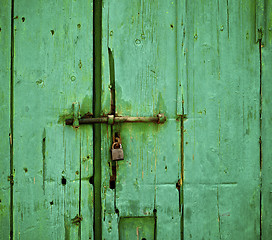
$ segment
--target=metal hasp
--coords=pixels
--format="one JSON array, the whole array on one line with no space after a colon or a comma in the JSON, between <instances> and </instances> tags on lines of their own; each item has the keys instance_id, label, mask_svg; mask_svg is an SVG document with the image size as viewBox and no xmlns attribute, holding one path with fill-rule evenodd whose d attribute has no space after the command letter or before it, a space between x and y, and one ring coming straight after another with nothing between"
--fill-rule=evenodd
<instances>
[{"instance_id":1,"label":"metal hasp","mask_svg":"<svg viewBox=\"0 0 272 240\"><path fill-rule=\"evenodd\" d=\"M88 124L105 123L111 125L115 124L115 123L134 122L141 122L145 123L152 122L160 124L162 124L166 121L166 117L162 112L155 117L135 117L123 116L119 116L115 117L114 115L108 115L107 117L93 118L86 118L76 119L77 120L79 125L82 124ZM74 123L75 119L67 119L66 122L65 120L66 125L75 125Z\"/></svg>"}]
</instances>

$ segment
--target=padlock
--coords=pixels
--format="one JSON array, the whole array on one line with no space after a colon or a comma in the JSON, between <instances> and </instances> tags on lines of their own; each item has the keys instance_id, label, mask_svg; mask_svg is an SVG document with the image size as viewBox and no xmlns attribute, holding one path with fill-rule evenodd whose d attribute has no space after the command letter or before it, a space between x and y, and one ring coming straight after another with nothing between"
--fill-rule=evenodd
<instances>
[{"instance_id":1,"label":"padlock","mask_svg":"<svg viewBox=\"0 0 272 240\"><path fill-rule=\"evenodd\" d=\"M113 143L111 151L112 153L112 159L113 161L124 160L124 156L123 149L121 144L117 142L116 142L114 143ZM117 146L120 148L115 148Z\"/></svg>"}]
</instances>

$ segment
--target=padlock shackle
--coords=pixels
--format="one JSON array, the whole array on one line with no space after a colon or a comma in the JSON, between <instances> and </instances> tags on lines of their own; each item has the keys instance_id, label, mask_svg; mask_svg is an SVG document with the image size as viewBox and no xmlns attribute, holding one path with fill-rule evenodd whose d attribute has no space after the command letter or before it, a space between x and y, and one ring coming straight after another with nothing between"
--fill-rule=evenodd
<instances>
[{"instance_id":1,"label":"padlock shackle","mask_svg":"<svg viewBox=\"0 0 272 240\"><path fill-rule=\"evenodd\" d=\"M112 149L119 149L114 147L117 145L119 145L119 148L123 148L122 147L121 143L117 142L114 142L112 145Z\"/></svg>"}]
</instances>

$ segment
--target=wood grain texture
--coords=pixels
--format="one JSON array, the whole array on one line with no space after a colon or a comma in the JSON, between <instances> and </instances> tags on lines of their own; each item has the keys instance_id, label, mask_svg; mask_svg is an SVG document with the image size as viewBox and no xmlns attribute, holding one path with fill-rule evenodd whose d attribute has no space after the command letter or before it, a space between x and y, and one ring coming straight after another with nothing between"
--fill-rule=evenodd
<instances>
[{"instance_id":1,"label":"wood grain texture","mask_svg":"<svg viewBox=\"0 0 272 240\"><path fill-rule=\"evenodd\" d=\"M94 216L93 167L100 163L93 160L94 141L100 142L95 147L97 153L101 153L101 203L102 239L232 239L270 240L272 232L271 129L272 120L271 107L272 85L271 80L272 30L272 2L263 0L250 1L210 0L183 1L147 0L136 1L118 0L102 0L102 25L96 24L95 34L93 26L93 0L68 1L14 0L14 29L11 24L12 1L2 0L0 12L0 46L3 51L0 58L0 125L1 129L0 148L1 181L0 192L0 239L9 239L11 221L15 239L94 239ZM92 114L94 101L96 117L112 114L119 116L155 116L159 113L164 113L168 119L165 124L147 123L123 123L112 125L101 125L101 138L93 139L93 125L83 125L76 129L63 123L65 119L73 117L72 102L80 102L81 116ZM114 174L110 151L114 134L120 134L124 151L124 160L116 162L116 178L113 187L111 178ZM98 70L93 63L93 38L102 32L102 57L97 50L103 71ZM12 196L9 180L11 160L14 174L13 206L10 205ZM99 91L93 90L93 69L99 77L95 85ZM11 50L13 45L12 32L14 33L14 63L11 59ZM95 215L97 229L100 231L100 216ZM13 131L13 145L10 152L10 136ZM93 92L98 96L99 102L94 100ZM101 112L100 105L100 83L101 87Z\"/></svg>"},{"instance_id":2,"label":"wood grain texture","mask_svg":"<svg viewBox=\"0 0 272 240\"><path fill-rule=\"evenodd\" d=\"M255 40L255 2L248 2L242 1L186 1L186 46L185 51L188 71L187 78L187 118L184 125L184 239L258 239L260 235L260 152L259 146L260 126L259 109L260 105L259 54L259 47Z\"/></svg>"},{"instance_id":3,"label":"wood grain texture","mask_svg":"<svg viewBox=\"0 0 272 240\"><path fill-rule=\"evenodd\" d=\"M265 1L265 11L263 16L265 25L264 26L263 45L261 48L261 61L262 65L261 72L262 94L262 239L267 240L271 238L272 232L272 214L271 210L272 206L272 152L271 146L272 140L272 131L271 127L272 123L272 113L271 109L272 95L272 84L271 80L272 68L271 70L272 62L272 1Z\"/></svg>"},{"instance_id":4,"label":"wood grain texture","mask_svg":"<svg viewBox=\"0 0 272 240\"><path fill-rule=\"evenodd\" d=\"M15 54L14 109L14 168L16 173L14 189L14 219L15 239L39 239L42 235L47 239L87 239L92 236L92 187L89 183L89 179L92 174L92 155L93 143L92 126L86 126L75 129L64 124L65 117L72 114L72 103L78 101L81 106L81 115L92 112L92 41L92 1L64 1L15 1ZM77 217L82 217L82 221L77 222Z\"/></svg>"},{"instance_id":5,"label":"wood grain texture","mask_svg":"<svg viewBox=\"0 0 272 240\"><path fill-rule=\"evenodd\" d=\"M10 182L8 181L8 177L10 174L10 138L9 134L11 130L10 125L10 95L11 91L10 86L11 81L10 77L11 53L11 5L10 1L1 1L0 20L0 46L1 50L0 61L0 102L1 100L0 109L0 166L0 210L0 239L9 239L10 231Z\"/></svg>"},{"instance_id":6,"label":"wood grain texture","mask_svg":"<svg viewBox=\"0 0 272 240\"><path fill-rule=\"evenodd\" d=\"M160 125L152 123L123 123L113 126L112 134L119 133L121 137L125 160L117 162L116 166L117 172L115 190L109 189L109 172L105 171L102 177L105 181L102 197L109 207L103 210L106 218L102 237L109 236L109 226L111 236L118 236L115 219L119 217L151 217L157 214L156 233L158 239L165 239L170 232L175 239L180 237L180 228L181 212L179 212L179 192L176 188L176 184L181 176L181 123L176 114L181 111L182 107L178 107L178 103L182 105L181 98L177 99L178 87L177 51L176 47L177 35L177 6L175 1L105 1L103 9L103 49L102 63L103 69L102 96L103 114L110 113L110 91L108 87L114 80L115 90L115 114L121 116L153 116L161 112L167 116L167 122ZM111 141L111 134L107 134L102 141ZM137 239L134 229L131 233L131 239ZM110 145L104 144L107 148L102 150L108 153ZM113 220L110 225L107 221L107 217ZM115 202L110 204L110 199ZM113 211L117 209L118 214ZM153 209L157 211L154 215Z\"/></svg>"}]
</instances>

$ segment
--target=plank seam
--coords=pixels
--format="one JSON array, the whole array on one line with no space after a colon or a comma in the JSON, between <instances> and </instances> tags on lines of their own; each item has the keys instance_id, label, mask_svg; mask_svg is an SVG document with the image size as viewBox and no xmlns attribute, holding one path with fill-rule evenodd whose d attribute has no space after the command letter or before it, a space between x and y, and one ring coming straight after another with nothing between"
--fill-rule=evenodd
<instances>
[{"instance_id":1,"label":"plank seam","mask_svg":"<svg viewBox=\"0 0 272 240\"><path fill-rule=\"evenodd\" d=\"M262 39L259 40L259 45L260 69L260 80L259 78L260 84L260 100L259 98L260 104L260 110L259 114L260 122L260 135L259 140L260 158L259 162L260 160L260 240L262 239L262 163L263 165L262 160L262 101L263 103L262 94Z\"/></svg>"},{"instance_id":2,"label":"plank seam","mask_svg":"<svg viewBox=\"0 0 272 240\"><path fill-rule=\"evenodd\" d=\"M79 212L78 216L79 214L79 219L83 220L82 219L81 212L81 203L82 195L81 197L82 191L81 191L82 186L81 182L82 174L82 165L81 167L82 161L81 162L82 154L82 147L81 142L82 144L82 140L81 131L80 133L80 137L79 146L80 144L79 149L80 149L79 158ZM81 239L81 233L82 221L79 221L79 225L78 234L79 239Z\"/></svg>"},{"instance_id":3,"label":"plank seam","mask_svg":"<svg viewBox=\"0 0 272 240\"><path fill-rule=\"evenodd\" d=\"M13 174L13 130L14 129L13 122L14 113L13 115L14 106L13 102L14 98L14 90L13 86L14 82L14 35L14 0L11 0L11 33L10 31L11 37L11 47L10 52L11 56L10 61L10 137L10 187L10 239L13 239L13 187L14 183Z\"/></svg>"},{"instance_id":4,"label":"plank seam","mask_svg":"<svg viewBox=\"0 0 272 240\"><path fill-rule=\"evenodd\" d=\"M93 105L94 117L100 117L101 113L101 85L102 83L101 79L102 47L102 0L93 1L93 36L94 34L93 43L93 74L94 72L93 81ZM97 123L94 127L93 136L93 155L94 161L93 165L94 183L94 235L94 239L98 240L102 239L102 228L101 205L101 125Z\"/></svg>"}]
</instances>

